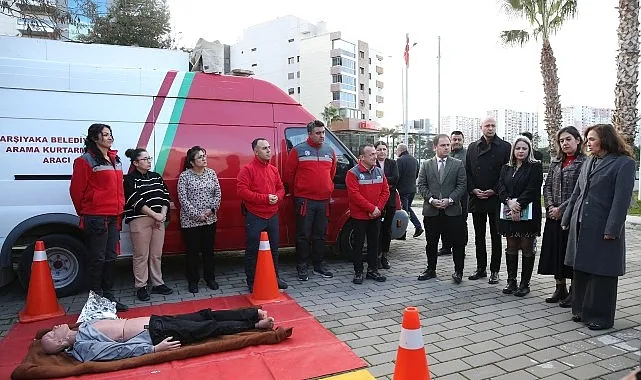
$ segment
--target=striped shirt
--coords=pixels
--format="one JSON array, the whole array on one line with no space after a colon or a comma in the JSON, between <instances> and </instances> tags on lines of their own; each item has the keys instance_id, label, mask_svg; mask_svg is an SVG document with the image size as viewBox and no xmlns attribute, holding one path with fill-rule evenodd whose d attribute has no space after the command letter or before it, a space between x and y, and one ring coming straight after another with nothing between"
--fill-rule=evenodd
<instances>
[{"instance_id":1,"label":"striped shirt","mask_svg":"<svg viewBox=\"0 0 641 380\"><path fill-rule=\"evenodd\" d=\"M129 223L133 219L146 216L142 211L143 206L147 206L155 212L161 213L163 205L167 207L167 222L169 218L170 197L166 186L162 178L158 173L150 171L144 174L140 173L137 169L132 172L124 176L124 190L126 202L125 207L125 223Z\"/></svg>"}]
</instances>

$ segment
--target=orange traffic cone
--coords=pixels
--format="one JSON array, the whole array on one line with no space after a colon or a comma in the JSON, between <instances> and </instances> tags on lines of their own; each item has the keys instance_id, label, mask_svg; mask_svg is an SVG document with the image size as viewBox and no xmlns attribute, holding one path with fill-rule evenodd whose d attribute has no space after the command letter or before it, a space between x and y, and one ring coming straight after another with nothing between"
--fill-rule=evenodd
<instances>
[{"instance_id":1,"label":"orange traffic cone","mask_svg":"<svg viewBox=\"0 0 641 380\"><path fill-rule=\"evenodd\" d=\"M252 294L248 296L250 302L255 305L286 300L279 290L269 242L267 231L262 231L260 237L260 242L257 260L256 269Z\"/></svg>"},{"instance_id":2,"label":"orange traffic cone","mask_svg":"<svg viewBox=\"0 0 641 380\"><path fill-rule=\"evenodd\" d=\"M417 307L406 307L404 312L399 344L397 355L393 380L430 380L430 375L422 335L418 309Z\"/></svg>"},{"instance_id":3,"label":"orange traffic cone","mask_svg":"<svg viewBox=\"0 0 641 380\"><path fill-rule=\"evenodd\" d=\"M65 311L58 302L51 274L43 241L36 241L35 246L26 303L25 309L19 312L19 321L22 323L33 322L65 315Z\"/></svg>"}]
</instances>

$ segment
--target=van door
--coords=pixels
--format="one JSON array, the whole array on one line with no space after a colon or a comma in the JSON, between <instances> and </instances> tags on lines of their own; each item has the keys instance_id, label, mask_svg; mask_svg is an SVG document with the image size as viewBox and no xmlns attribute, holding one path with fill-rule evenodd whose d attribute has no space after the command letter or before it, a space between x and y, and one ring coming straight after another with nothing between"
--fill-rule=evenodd
<instances>
[{"instance_id":1,"label":"van door","mask_svg":"<svg viewBox=\"0 0 641 380\"><path fill-rule=\"evenodd\" d=\"M337 159L337 168L334 180L334 191L330 200L330 213L328 227L327 243L333 244L336 240L341 228L348 209L347 193L345 181L347 171L357 164L357 160L353 155L340 141L332 132L326 129L325 143L327 143L334 149ZM285 127L285 144L287 151L287 155L282 155L283 159L282 167L285 167L287 156L294 146L306 140L308 136L307 130L305 125L290 125ZM282 208L284 215L289 216L289 219L294 219L290 216L295 215L294 208L294 203L292 199L287 199ZM292 230L288 235L294 239L292 244L295 244L295 222L293 224L288 222L288 228Z\"/></svg>"}]
</instances>

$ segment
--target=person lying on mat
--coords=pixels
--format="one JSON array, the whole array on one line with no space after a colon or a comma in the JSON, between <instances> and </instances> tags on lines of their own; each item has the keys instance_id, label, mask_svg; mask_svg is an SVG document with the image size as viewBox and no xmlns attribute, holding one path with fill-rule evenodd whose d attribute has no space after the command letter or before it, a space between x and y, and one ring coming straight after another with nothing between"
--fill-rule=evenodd
<instances>
[{"instance_id":1,"label":"person lying on mat","mask_svg":"<svg viewBox=\"0 0 641 380\"><path fill-rule=\"evenodd\" d=\"M77 331L71 330L67 324L57 325L41 338L42 350L48 354L55 354L67 349L74 358L80 361L107 361L135 357L151 353L178 349L183 344L198 342L220 335L229 335L253 329L273 329L274 317L268 317L266 311L254 308L212 311L211 309L204 309L194 313L175 315L155 315L126 319L101 319L82 323Z\"/></svg>"}]
</instances>

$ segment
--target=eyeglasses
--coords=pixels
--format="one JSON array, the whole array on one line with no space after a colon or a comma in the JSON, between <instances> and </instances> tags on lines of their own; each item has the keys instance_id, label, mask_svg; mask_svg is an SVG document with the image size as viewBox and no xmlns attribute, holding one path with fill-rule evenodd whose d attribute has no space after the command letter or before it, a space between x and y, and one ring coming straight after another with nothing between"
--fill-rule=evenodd
<instances>
[{"instance_id":1,"label":"eyeglasses","mask_svg":"<svg viewBox=\"0 0 641 380\"><path fill-rule=\"evenodd\" d=\"M151 157L145 157L143 158L137 159L137 161L145 161L152 162L153 158Z\"/></svg>"}]
</instances>

